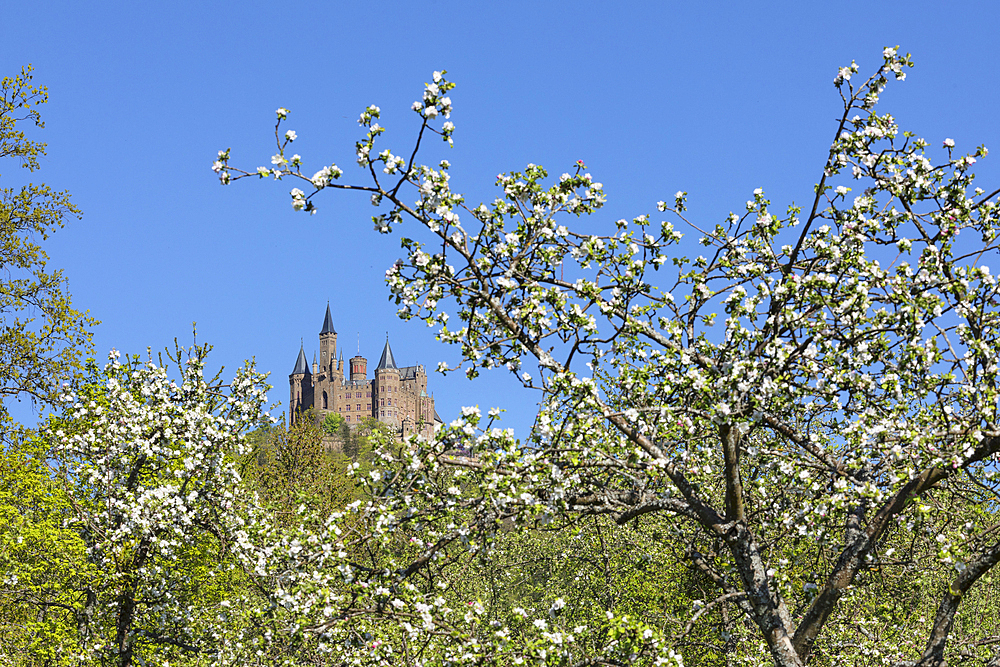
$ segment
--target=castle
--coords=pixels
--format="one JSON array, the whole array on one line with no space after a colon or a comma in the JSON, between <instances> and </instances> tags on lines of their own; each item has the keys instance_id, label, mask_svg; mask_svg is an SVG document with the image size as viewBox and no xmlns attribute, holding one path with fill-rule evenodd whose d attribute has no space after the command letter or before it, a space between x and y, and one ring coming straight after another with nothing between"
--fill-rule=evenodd
<instances>
[{"instance_id":1,"label":"castle","mask_svg":"<svg viewBox=\"0 0 1000 667\"><path fill-rule=\"evenodd\" d=\"M327 414L339 414L352 429L370 418L387 425L403 438L415 433L430 438L441 419L436 413L433 396L427 394L427 376L423 365L397 367L387 338L380 360L370 380L367 374L367 359L359 354L349 360L350 372L345 374L343 355L337 361L337 335L328 303L319 339L320 344L319 363L315 355L310 369L302 345L289 381L290 385L289 422L293 423L298 413L313 408L318 419L323 420Z\"/></svg>"}]
</instances>

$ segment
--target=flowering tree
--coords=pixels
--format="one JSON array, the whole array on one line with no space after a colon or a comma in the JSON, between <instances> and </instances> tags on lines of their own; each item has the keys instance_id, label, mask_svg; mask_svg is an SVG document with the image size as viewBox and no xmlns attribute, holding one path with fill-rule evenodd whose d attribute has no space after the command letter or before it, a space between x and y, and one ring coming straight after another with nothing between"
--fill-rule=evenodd
<instances>
[{"instance_id":1,"label":"flowering tree","mask_svg":"<svg viewBox=\"0 0 1000 667\"><path fill-rule=\"evenodd\" d=\"M286 155L297 133L280 129L289 112L279 108L273 165L252 171L233 167L227 149L213 165L223 184L249 176L295 179L292 206L312 213L321 190L367 191L380 211L373 219L379 233L415 222L421 238L401 239L408 255L386 273L402 317L439 325L441 341L459 345L470 378L481 368L505 367L544 396L529 441L522 443L471 408L430 442L415 441L413 450L384 454L387 469L366 479L373 500L331 517L320 549L304 547L298 562L330 563L322 584L304 574L288 576L288 603L311 636L365 649L365 659L419 664L438 662L617 664L674 659L678 638L659 625L609 611L606 621L556 630L548 616L519 623L496 620L479 601L462 611L445 595L463 555L488 553L502 526L568 529L586 515L609 515L618 526L656 520L661 537L715 585L716 596L692 610L691 623L727 606L746 619L725 642L745 661L800 666L813 658L836 664L871 655L886 663L942 665L949 651L987 661L989 628L962 625L963 606L980 594L976 585L1000 560L1000 545L993 530L998 492L997 359L999 320L997 282L987 265L997 252L998 191L974 188L972 167L985 148L961 155L949 139L938 152L875 108L890 78L902 79L910 58L888 47L875 74L862 80L854 63L840 70L834 81L844 105L809 206L776 212L761 189L726 219L709 226L689 217L685 191L658 205L664 222L645 215L615 222L601 235L573 232L572 219L601 209L606 196L581 163L552 183L539 165L497 177L501 195L490 204L470 205L451 186L446 159L431 167L416 160L427 136L452 142L450 82L438 71L413 107L421 123L408 159L376 145L384 132L376 105L362 112L355 159L368 176L363 184L341 184L342 169L330 164L308 177L299 155ZM938 600L932 614L887 618L857 602L857 589L874 569L907 578L918 554L933 554L939 568L919 596ZM681 229L695 229L704 254L685 257ZM470 445L475 459L454 458L448 452Z\"/></svg>"},{"instance_id":2,"label":"flowering tree","mask_svg":"<svg viewBox=\"0 0 1000 667\"><path fill-rule=\"evenodd\" d=\"M261 407L265 399L263 376L249 366L239 371L228 387L202 376L207 346L194 346L185 360L179 349L176 359L182 376L179 382L171 380L164 366L111 354L108 364L65 391L63 413L51 418L42 436L54 445L52 455L60 464L73 519L64 524L74 530L85 548L71 605L63 605L73 622L79 653L60 657L72 664L164 664L193 655L198 662L226 663L240 654L243 614L253 613L244 602L254 589L246 584L245 573L252 572L260 556L247 536L266 524L251 495L243 492L236 463L246 449L245 434L264 420Z\"/></svg>"}]
</instances>

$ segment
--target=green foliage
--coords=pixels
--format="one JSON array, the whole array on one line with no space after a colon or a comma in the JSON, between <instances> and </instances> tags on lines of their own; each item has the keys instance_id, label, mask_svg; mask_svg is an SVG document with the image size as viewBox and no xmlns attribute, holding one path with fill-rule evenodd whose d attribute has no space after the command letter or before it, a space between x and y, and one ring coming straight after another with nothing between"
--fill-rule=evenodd
<instances>
[{"instance_id":1,"label":"green foliage","mask_svg":"<svg viewBox=\"0 0 1000 667\"><path fill-rule=\"evenodd\" d=\"M29 399L39 407L55 403L60 384L81 370L80 358L90 350L90 328L97 322L72 307L62 272L47 270L47 256L40 244L69 217L81 215L66 192L31 182L0 189L0 392L0 626L0 663L17 659L23 664L53 665L76 664L78 626L81 621L81 599L87 600L80 583L91 574L84 557L85 543L79 532L68 527L75 501L49 468L51 450L36 434L13 423L6 406L7 399ZM15 76L0 80L0 158L8 158L30 172L38 170L47 145L33 140L22 130L25 124L44 127L38 107L49 99L46 88L32 85L32 68L29 64Z\"/></svg>"},{"instance_id":2,"label":"green foliage","mask_svg":"<svg viewBox=\"0 0 1000 667\"><path fill-rule=\"evenodd\" d=\"M692 610L713 596L714 583L685 563L684 552L663 541L664 523L658 516L622 531L608 517L589 517L569 526L501 530L492 547L466 565L456 566L442 575L456 599L481 599L487 605L487 618L509 628L523 626L526 619L548 617L553 628L570 634L577 627L601 626L609 613L640 618L679 638L678 646L685 649L685 665L723 665L728 642L722 638L731 634L735 608L726 609L725 620L717 607L703 622L687 627ZM590 654L604 651L610 637L598 634L591 637L591 645L581 647Z\"/></svg>"},{"instance_id":3,"label":"green foliage","mask_svg":"<svg viewBox=\"0 0 1000 667\"><path fill-rule=\"evenodd\" d=\"M22 430L18 436L0 455L0 574L0 663L31 665L73 665L80 649L76 637L83 583L91 573L85 558L85 543L78 531L65 525L73 515L73 499L45 463L50 452L38 438Z\"/></svg>"},{"instance_id":4,"label":"green foliage","mask_svg":"<svg viewBox=\"0 0 1000 667\"><path fill-rule=\"evenodd\" d=\"M374 456L374 452L377 447L392 444L395 440L395 435L390 427L374 418L366 417L361 423L352 428L342 429L343 444L344 454L364 465L369 464Z\"/></svg>"},{"instance_id":5,"label":"green foliage","mask_svg":"<svg viewBox=\"0 0 1000 667\"><path fill-rule=\"evenodd\" d=\"M285 427L284 420L266 430L255 434L253 452L244 462L243 471L247 481L274 511L285 515L296 514L302 506L312 514L323 517L362 497L361 490L352 477L356 474L366 474L371 468L374 449L380 443L387 443L392 436L388 427L374 419L369 419L351 429L340 415L327 414L321 423L310 409L299 414L293 425Z\"/></svg>"},{"instance_id":6,"label":"green foliage","mask_svg":"<svg viewBox=\"0 0 1000 667\"><path fill-rule=\"evenodd\" d=\"M0 399L27 397L38 405L52 404L59 384L79 370L81 356L91 349L91 327L98 322L72 307L65 279L60 271L46 270L47 256L39 243L64 224L66 217L80 217L80 211L73 205L67 192L54 190L47 185L28 183L19 186L0 189L0 296ZM0 158L11 158L32 173L39 168L39 158L45 155L45 144L30 140L19 125L25 122L44 127L37 107L48 100L47 89L31 85L32 67L26 66L16 77L5 77L0 84ZM0 432L10 428L10 418L4 403L0 401Z\"/></svg>"},{"instance_id":7,"label":"green foliage","mask_svg":"<svg viewBox=\"0 0 1000 667\"><path fill-rule=\"evenodd\" d=\"M344 418L340 415L336 413L328 413L324 418L322 425L323 431L328 435L335 435L339 433L344 422Z\"/></svg>"}]
</instances>

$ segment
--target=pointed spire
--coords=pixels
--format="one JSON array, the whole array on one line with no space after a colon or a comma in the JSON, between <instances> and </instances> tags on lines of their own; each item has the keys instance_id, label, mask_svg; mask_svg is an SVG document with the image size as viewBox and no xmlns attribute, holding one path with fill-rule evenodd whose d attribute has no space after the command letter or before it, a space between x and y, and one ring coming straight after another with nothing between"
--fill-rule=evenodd
<instances>
[{"instance_id":1,"label":"pointed spire","mask_svg":"<svg viewBox=\"0 0 1000 667\"><path fill-rule=\"evenodd\" d=\"M396 364L389 344L388 335L387 335L385 346L383 352L376 370L387 369L396 369L398 368Z\"/></svg>"},{"instance_id":2,"label":"pointed spire","mask_svg":"<svg viewBox=\"0 0 1000 667\"><path fill-rule=\"evenodd\" d=\"M320 335L331 333L335 334L337 333L334 327L333 319L331 314L330 307L328 302L327 306L322 331L321 329Z\"/></svg>"},{"instance_id":3,"label":"pointed spire","mask_svg":"<svg viewBox=\"0 0 1000 667\"><path fill-rule=\"evenodd\" d=\"M308 363L304 351L304 343L300 347L300 351L293 371L291 375L297 375L301 374L303 375L310 374L308 367Z\"/></svg>"}]
</instances>

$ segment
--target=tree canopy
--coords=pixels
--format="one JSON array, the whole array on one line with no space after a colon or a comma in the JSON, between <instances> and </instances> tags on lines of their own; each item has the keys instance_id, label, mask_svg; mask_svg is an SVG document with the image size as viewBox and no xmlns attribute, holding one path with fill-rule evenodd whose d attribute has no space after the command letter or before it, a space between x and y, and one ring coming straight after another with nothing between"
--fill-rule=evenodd
<instances>
[{"instance_id":1,"label":"tree canopy","mask_svg":"<svg viewBox=\"0 0 1000 667\"><path fill-rule=\"evenodd\" d=\"M0 398L0 426L5 434L12 424L6 407L8 399L28 399L39 405L52 404L59 393L59 384L79 369L82 356L90 349L90 329L97 321L72 308L65 278L60 271L46 270L47 256L40 244L70 216L79 217L80 211L73 205L67 192L55 190L44 184L27 183L0 189L0 268L4 271L0 284ZM4 77L0 83L0 158L10 158L32 173L39 169L39 159L45 155L46 144L30 139L21 127L26 123L43 128L39 107L48 101L47 88L32 85L32 68L29 64L15 77Z\"/></svg>"},{"instance_id":2,"label":"tree canopy","mask_svg":"<svg viewBox=\"0 0 1000 667\"><path fill-rule=\"evenodd\" d=\"M81 579L87 575L81 566L84 547L77 533L64 524L71 511L70 500L48 466L49 448L32 432L14 421L8 409L11 400L28 400L37 408L56 405L64 383L69 381L82 369L81 358L89 352L94 320L72 307L65 279L59 271L49 270L42 243L70 217L81 215L66 192L15 178L13 186L0 188L0 573L0 606L5 610L0 619L0 657L28 655L39 664L61 664L72 659L78 645L66 629L64 614L75 605ZM32 84L32 68L29 64L17 75L0 79L0 157L33 173L38 170L47 145L31 139L24 126L44 127L38 107L48 101L47 89Z\"/></svg>"},{"instance_id":3,"label":"tree canopy","mask_svg":"<svg viewBox=\"0 0 1000 667\"><path fill-rule=\"evenodd\" d=\"M696 600L688 615L692 624L725 612L731 619L719 639L728 661L782 665L878 663L940 665L950 656L987 662L998 630L993 622L971 622L1000 555L995 529L998 483L997 282L988 265L997 255L998 190L975 187L973 167L986 148L961 152L950 139L936 148L877 108L890 80L904 78L911 59L888 47L876 72L863 78L856 63L839 69L834 82L843 103L827 155L806 205L775 206L759 188L726 219L706 223L691 214L684 190L656 205L659 213L609 222L600 235L576 229L578 217L599 214L607 195L581 161L554 180L538 165L499 175L495 200L474 206L451 184L447 159L423 163L431 136L453 143L451 81L438 71L413 106L419 125L407 150L385 148L379 106L365 108L354 154L366 180L347 184L337 164L306 170L304 157L286 154L297 133L281 130L289 110L279 108L271 167L234 167L227 149L213 165L223 184L250 177L296 180L290 201L296 210L313 212L324 190L355 190L371 195L377 232L415 227L404 256L385 276L402 315L439 326L439 340L460 346L465 374L505 367L543 396L531 435L522 442L471 407L430 442L414 439L410 450L382 453L386 466L365 478L371 498L331 517L317 543L293 556L302 565L283 581L299 613L295 626L361 662L408 664L610 664L679 662L686 633L656 618L652 607L610 608L578 625L564 625L566 600L504 616L481 598L460 606L444 594L455 586L454 569L498 551L510 534L537 528L564 536L599 516L608 531L655 525L646 553L658 561L671 556L712 584L711 600ZM874 606L863 591L883 590L885 572L899 588L895 606ZM317 584L315 565L333 567ZM690 257L692 230L703 250ZM457 448L471 448L475 458L454 457Z\"/></svg>"}]
</instances>

